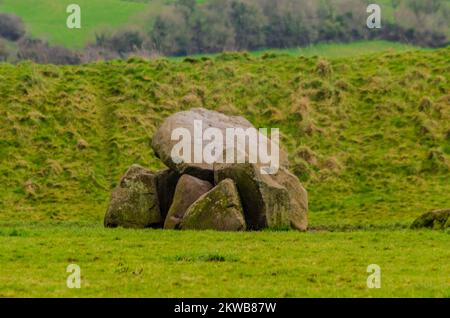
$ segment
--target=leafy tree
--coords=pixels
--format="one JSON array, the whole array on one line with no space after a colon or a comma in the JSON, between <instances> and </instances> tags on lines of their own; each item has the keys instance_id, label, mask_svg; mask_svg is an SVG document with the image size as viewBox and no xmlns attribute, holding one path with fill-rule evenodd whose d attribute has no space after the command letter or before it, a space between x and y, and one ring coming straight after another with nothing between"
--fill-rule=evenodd
<instances>
[{"instance_id":1,"label":"leafy tree","mask_svg":"<svg viewBox=\"0 0 450 318\"><path fill-rule=\"evenodd\" d=\"M23 37L25 33L25 29L21 18L11 14L0 13L0 37L13 41L16 41Z\"/></svg>"},{"instance_id":2,"label":"leafy tree","mask_svg":"<svg viewBox=\"0 0 450 318\"><path fill-rule=\"evenodd\" d=\"M235 41L237 50L247 49L252 50L260 47L264 44L263 27L263 23L264 17L256 7L239 1L233 1L231 5L230 20L235 32Z\"/></svg>"},{"instance_id":3,"label":"leafy tree","mask_svg":"<svg viewBox=\"0 0 450 318\"><path fill-rule=\"evenodd\" d=\"M0 40L0 61L6 61L9 55L9 54L8 50L4 41Z\"/></svg>"}]
</instances>

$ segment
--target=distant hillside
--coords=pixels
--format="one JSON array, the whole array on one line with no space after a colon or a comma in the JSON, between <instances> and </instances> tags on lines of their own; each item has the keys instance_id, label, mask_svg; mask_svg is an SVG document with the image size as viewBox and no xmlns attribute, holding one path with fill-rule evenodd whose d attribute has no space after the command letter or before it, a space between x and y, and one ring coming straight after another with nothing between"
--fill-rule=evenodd
<instances>
[{"instance_id":1,"label":"distant hillside","mask_svg":"<svg viewBox=\"0 0 450 318\"><path fill-rule=\"evenodd\" d=\"M73 2L57 0L0 0L0 12L12 13L22 18L26 25L28 31L32 36L48 40L52 44L63 45L70 48L82 48L89 42L95 40L95 33L104 30L112 29L135 22L133 18L137 16L144 11L152 9L149 3L145 3L141 1L105 0L79 0L75 1L82 9L82 28L78 30L71 30L66 27L66 20L68 15L66 12L67 5Z\"/></svg>"},{"instance_id":2,"label":"distant hillside","mask_svg":"<svg viewBox=\"0 0 450 318\"><path fill-rule=\"evenodd\" d=\"M145 29L152 17L160 13L165 5L175 2L172 0L79 0L70 2L63 0L0 0L0 12L12 13L22 18L26 25L28 33L35 37L47 40L51 45L62 45L68 48L77 49L83 48L90 42L95 42L95 33L108 32L113 32L121 27L130 26ZM66 19L68 15L66 12L67 5L73 3L77 3L82 9L82 28L77 30L71 30L66 27ZM206 0L197 0L200 5Z\"/></svg>"},{"instance_id":3,"label":"distant hillside","mask_svg":"<svg viewBox=\"0 0 450 318\"><path fill-rule=\"evenodd\" d=\"M251 55L255 57L261 57L269 54L312 57L340 58L364 55L375 53L387 53L385 52L398 53L408 51L429 50L424 48L419 48L411 45L393 42L378 40L373 40L371 41L357 41L345 44L341 43L317 44L301 48L283 49L267 49L248 52ZM196 58L207 57L215 57L221 54L206 54L192 55ZM173 57L172 60L182 60L186 57Z\"/></svg>"},{"instance_id":4,"label":"distant hillside","mask_svg":"<svg viewBox=\"0 0 450 318\"><path fill-rule=\"evenodd\" d=\"M247 54L224 54L211 58L188 58L183 61L161 59L149 61L133 58L126 61L104 62L81 66L57 66L22 63L16 65L0 64L0 222L41 221L61 220L85 222L100 221L106 208L109 192L129 164L136 163L155 168L163 168L149 146L154 131L164 118L172 113L193 107L205 107L247 117L256 127L279 127L284 138L282 143L289 151L292 170L301 178L310 194L311 223L313 227L331 224L344 225L404 225L428 209L450 207L450 48L433 51L390 52L327 60L319 57L299 57L269 53L257 57Z\"/></svg>"}]
</instances>

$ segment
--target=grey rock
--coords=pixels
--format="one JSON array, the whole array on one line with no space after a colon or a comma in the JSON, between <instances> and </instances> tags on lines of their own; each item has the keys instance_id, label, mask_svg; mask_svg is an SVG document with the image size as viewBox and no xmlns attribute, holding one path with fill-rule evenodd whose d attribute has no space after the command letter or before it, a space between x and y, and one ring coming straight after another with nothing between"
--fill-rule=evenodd
<instances>
[{"instance_id":1,"label":"grey rock","mask_svg":"<svg viewBox=\"0 0 450 318\"><path fill-rule=\"evenodd\" d=\"M105 227L116 227L135 228L158 227L162 223L157 192L157 186L156 175L150 171L138 165L132 165L121 179L119 185L113 190L107 212L105 216L104 223Z\"/></svg>"},{"instance_id":2,"label":"grey rock","mask_svg":"<svg viewBox=\"0 0 450 318\"><path fill-rule=\"evenodd\" d=\"M187 210L199 197L213 188L213 185L207 181L205 181L189 175L183 175L179 180L177 185L175 191L172 204L165 219L164 226L165 229L178 229L179 225L185 214Z\"/></svg>"},{"instance_id":3,"label":"grey rock","mask_svg":"<svg viewBox=\"0 0 450 318\"><path fill-rule=\"evenodd\" d=\"M232 179L235 183L238 189L244 211L248 229L255 230L260 230L266 228L284 228L290 226L290 220L289 216L290 208L290 198L287 189L274 181L270 175L265 175L261 174L258 165L245 163L243 164L216 164L214 172L215 182L218 183L226 179Z\"/></svg>"},{"instance_id":4,"label":"grey rock","mask_svg":"<svg viewBox=\"0 0 450 318\"><path fill-rule=\"evenodd\" d=\"M450 227L450 209L444 209L442 210L436 210L428 212L424 214L419 217L412 223L411 228L414 229L424 228L437 229L444 229Z\"/></svg>"},{"instance_id":5,"label":"grey rock","mask_svg":"<svg viewBox=\"0 0 450 318\"><path fill-rule=\"evenodd\" d=\"M168 117L158 129L152 139L152 147L158 157L170 168L177 171L181 174L189 174L199 178L211 181L213 180L213 165L205 162L197 163L194 162L194 121L198 120L202 122L202 133L208 128L212 127L220 130L225 139L227 128L241 128L245 130L249 128L254 128L252 124L243 117L235 116L228 116L224 114L202 108L195 108L188 111L179 112ZM178 128L185 128L190 132L191 138L191 151L192 155L189 162L184 162L176 158L172 158L172 150L179 140L171 140L172 132ZM287 153L280 149L280 165L288 167ZM203 148L211 141L203 140Z\"/></svg>"},{"instance_id":6,"label":"grey rock","mask_svg":"<svg viewBox=\"0 0 450 318\"><path fill-rule=\"evenodd\" d=\"M210 191L203 195L195 202L190 206L181 223L181 229L186 230L206 230L229 231L243 231L247 228L239 196L235 183L230 179L225 179Z\"/></svg>"}]
</instances>

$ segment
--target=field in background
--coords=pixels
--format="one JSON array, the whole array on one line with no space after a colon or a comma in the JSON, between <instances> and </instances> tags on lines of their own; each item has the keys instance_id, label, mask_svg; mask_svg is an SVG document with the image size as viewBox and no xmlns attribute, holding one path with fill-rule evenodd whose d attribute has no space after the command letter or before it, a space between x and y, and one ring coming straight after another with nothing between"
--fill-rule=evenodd
<instances>
[{"instance_id":1,"label":"field in background","mask_svg":"<svg viewBox=\"0 0 450 318\"><path fill-rule=\"evenodd\" d=\"M124 25L133 24L140 20L140 15L148 11L160 11L160 6L159 1L152 1L148 3L118 0L79 0L75 1L82 9L82 29L71 30L66 27L66 20L68 16L66 9L71 2L63 0L0 0L0 12L6 12L15 14L21 17L25 23L28 32L35 37L46 39L52 44L62 45L71 48L83 48L87 43L95 40L95 33L105 30L111 30Z\"/></svg>"},{"instance_id":2,"label":"field in background","mask_svg":"<svg viewBox=\"0 0 450 318\"><path fill-rule=\"evenodd\" d=\"M414 50L418 50L418 48L411 45L379 40L375 40L373 41L359 41L346 44L318 44L303 48L276 50L267 50L251 52L257 56L261 56L268 53L283 53L296 56L306 56L304 57L320 56L330 58L345 57L349 57L375 53L379 53L391 51L392 52L401 52Z\"/></svg>"},{"instance_id":3,"label":"field in background","mask_svg":"<svg viewBox=\"0 0 450 318\"><path fill-rule=\"evenodd\" d=\"M316 56L328 58L334 58L353 57L375 53L397 52L398 53L407 51L430 50L425 48L419 48L412 45L404 44L396 42L392 42L381 40L364 40L350 43L327 43L311 45L307 47L286 49L268 49L249 52L252 56L258 57L262 57L275 54L276 55L302 56L307 57L312 57ZM197 58L208 57L212 58L221 54L202 54L191 56ZM182 60L186 57L172 57L169 59L178 60Z\"/></svg>"}]
</instances>

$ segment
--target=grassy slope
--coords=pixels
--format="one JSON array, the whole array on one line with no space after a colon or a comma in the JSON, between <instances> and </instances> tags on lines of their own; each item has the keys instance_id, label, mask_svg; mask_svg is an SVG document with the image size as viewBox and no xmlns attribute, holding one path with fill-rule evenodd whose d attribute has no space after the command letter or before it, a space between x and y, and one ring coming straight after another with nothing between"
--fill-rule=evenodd
<instances>
[{"instance_id":1,"label":"grassy slope","mask_svg":"<svg viewBox=\"0 0 450 318\"><path fill-rule=\"evenodd\" d=\"M403 226L426 210L450 206L449 163L450 141L445 135L449 129L449 48L437 51L376 54L356 58L325 60L317 58L266 55L261 58L235 54L218 56L215 60L188 62L130 60L71 67L41 66L25 63L16 66L0 64L0 222L50 221L101 222L110 191L128 165L138 163L157 169L164 167L152 154L149 144L154 131L164 118L174 112L199 106L203 106L245 116L259 127L279 127L291 156L292 169L305 183L310 195L310 218L312 227L369 226Z\"/></svg>"}]
</instances>

